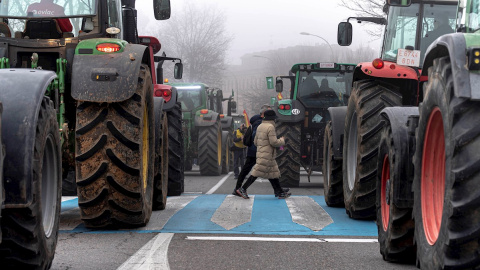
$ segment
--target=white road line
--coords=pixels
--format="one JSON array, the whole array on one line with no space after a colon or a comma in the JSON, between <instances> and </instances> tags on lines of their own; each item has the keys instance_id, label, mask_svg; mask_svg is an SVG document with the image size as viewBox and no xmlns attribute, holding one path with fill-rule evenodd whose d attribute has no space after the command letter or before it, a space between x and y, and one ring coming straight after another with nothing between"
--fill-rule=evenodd
<instances>
[{"instance_id":1,"label":"white road line","mask_svg":"<svg viewBox=\"0 0 480 270\"><path fill-rule=\"evenodd\" d=\"M213 215L211 221L221 226L227 230L230 230L236 227L251 221L251 217L253 206L254 200L254 196L250 196L250 199L246 200L237 196L232 195L228 195L223 202L217 209Z\"/></svg>"},{"instance_id":2,"label":"white road line","mask_svg":"<svg viewBox=\"0 0 480 270\"><path fill-rule=\"evenodd\" d=\"M322 207L311 198L306 196L295 196L287 199L286 202L292 217L292 221L296 223L304 226L314 231L320 231L325 227L333 222L332 218L326 212Z\"/></svg>"},{"instance_id":3,"label":"white road line","mask_svg":"<svg viewBox=\"0 0 480 270\"><path fill-rule=\"evenodd\" d=\"M206 194L213 194L226 180L233 172L229 172L226 176L221 179L217 184L208 191L207 190Z\"/></svg>"},{"instance_id":4,"label":"white road line","mask_svg":"<svg viewBox=\"0 0 480 270\"><path fill-rule=\"evenodd\" d=\"M174 234L172 233L160 233L152 239L140 249L131 257L120 266L117 270L129 270L133 269L138 270L169 270L168 255L168 247L171 240Z\"/></svg>"},{"instance_id":5,"label":"white road line","mask_svg":"<svg viewBox=\"0 0 480 270\"><path fill-rule=\"evenodd\" d=\"M172 216L182 209L198 196L178 196L176 197L169 197L167 200L166 210L165 208L163 211L154 211L151 216L149 223L144 227L139 228L136 230L161 230Z\"/></svg>"},{"instance_id":6,"label":"white road line","mask_svg":"<svg viewBox=\"0 0 480 270\"><path fill-rule=\"evenodd\" d=\"M76 196L62 196L61 202L62 200L62 202L75 199L78 197Z\"/></svg>"},{"instance_id":7,"label":"white road line","mask_svg":"<svg viewBox=\"0 0 480 270\"><path fill-rule=\"evenodd\" d=\"M376 239L360 239L338 238L284 238L262 237L217 237L187 236L185 240L192 240L215 241L254 241L277 242L310 242L333 243L376 243L379 241Z\"/></svg>"}]
</instances>

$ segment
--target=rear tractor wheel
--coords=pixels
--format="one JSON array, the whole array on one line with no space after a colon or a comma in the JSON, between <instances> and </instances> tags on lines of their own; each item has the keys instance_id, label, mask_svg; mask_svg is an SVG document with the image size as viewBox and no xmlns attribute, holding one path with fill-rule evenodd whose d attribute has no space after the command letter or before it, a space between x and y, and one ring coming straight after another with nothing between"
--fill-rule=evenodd
<instances>
[{"instance_id":1,"label":"rear tractor wheel","mask_svg":"<svg viewBox=\"0 0 480 270\"><path fill-rule=\"evenodd\" d=\"M213 125L199 128L198 157L199 164L200 170L201 175L212 176L217 176L221 175L222 169L222 132L220 127L220 123L218 121Z\"/></svg>"},{"instance_id":2,"label":"rear tractor wheel","mask_svg":"<svg viewBox=\"0 0 480 270\"><path fill-rule=\"evenodd\" d=\"M286 143L283 150L277 150L276 162L277 162L281 175L280 180L282 186L289 187L298 187L300 182L300 154L301 140L300 142L301 134L301 127L299 123L291 123L277 122L276 133L279 138L283 136L285 139Z\"/></svg>"}]
</instances>

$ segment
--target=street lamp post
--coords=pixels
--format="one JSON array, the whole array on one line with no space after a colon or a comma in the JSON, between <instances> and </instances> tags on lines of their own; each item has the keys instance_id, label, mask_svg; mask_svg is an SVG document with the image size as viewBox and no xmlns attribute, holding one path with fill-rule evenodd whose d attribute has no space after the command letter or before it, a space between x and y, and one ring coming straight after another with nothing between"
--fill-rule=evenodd
<instances>
[{"instance_id":1,"label":"street lamp post","mask_svg":"<svg viewBox=\"0 0 480 270\"><path fill-rule=\"evenodd\" d=\"M317 37L321 39L329 46L331 52L331 56L333 60L333 56L334 56L332 48L328 41L323 38L323 37L313 34L311 34L306 32L302 32L299 34L304 35L308 35Z\"/></svg>"}]
</instances>

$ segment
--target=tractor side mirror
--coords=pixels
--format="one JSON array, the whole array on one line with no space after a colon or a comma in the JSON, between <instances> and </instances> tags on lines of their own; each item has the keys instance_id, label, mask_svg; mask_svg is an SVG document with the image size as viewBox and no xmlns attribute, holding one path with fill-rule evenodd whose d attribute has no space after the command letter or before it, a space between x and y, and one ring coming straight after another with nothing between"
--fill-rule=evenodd
<instances>
[{"instance_id":1,"label":"tractor side mirror","mask_svg":"<svg viewBox=\"0 0 480 270\"><path fill-rule=\"evenodd\" d=\"M181 63L176 63L174 67L174 78L177 79L182 79L183 73L183 64Z\"/></svg>"},{"instance_id":2,"label":"tractor side mirror","mask_svg":"<svg viewBox=\"0 0 480 270\"><path fill-rule=\"evenodd\" d=\"M278 79L276 80L276 84L275 86L276 92L280 93L283 92L283 81L282 79Z\"/></svg>"},{"instance_id":3,"label":"tractor side mirror","mask_svg":"<svg viewBox=\"0 0 480 270\"><path fill-rule=\"evenodd\" d=\"M410 6L411 4L411 0L387 0L387 4L391 6Z\"/></svg>"},{"instance_id":4,"label":"tractor side mirror","mask_svg":"<svg viewBox=\"0 0 480 270\"><path fill-rule=\"evenodd\" d=\"M237 111L237 106L236 101L230 101L230 105L231 113L236 113Z\"/></svg>"},{"instance_id":5,"label":"tractor side mirror","mask_svg":"<svg viewBox=\"0 0 480 270\"><path fill-rule=\"evenodd\" d=\"M349 22L340 22L338 26L337 39L337 43L341 46L347 46L351 45L352 41L352 24Z\"/></svg>"},{"instance_id":6,"label":"tractor side mirror","mask_svg":"<svg viewBox=\"0 0 480 270\"><path fill-rule=\"evenodd\" d=\"M154 15L156 20L166 20L170 18L171 13L171 9L170 0L155 0L153 1Z\"/></svg>"}]
</instances>

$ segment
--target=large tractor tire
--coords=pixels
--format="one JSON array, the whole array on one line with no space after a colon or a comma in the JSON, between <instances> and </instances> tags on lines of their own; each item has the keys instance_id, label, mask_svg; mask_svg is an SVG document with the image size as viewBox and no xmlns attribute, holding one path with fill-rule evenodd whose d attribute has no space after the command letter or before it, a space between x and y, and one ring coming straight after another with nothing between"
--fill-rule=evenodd
<instances>
[{"instance_id":1,"label":"large tractor tire","mask_svg":"<svg viewBox=\"0 0 480 270\"><path fill-rule=\"evenodd\" d=\"M200 171L201 175L208 176L217 176L221 175L222 169L222 133L219 121L218 121L213 125L199 128L199 133L198 152L198 156Z\"/></svg>"},{"instance_id":2,"label":"large tractor tire","mask_svg":"<svg viewBox=\"0 0 480 270\"><path fill-rule=\"evenodd\" d=\"M75 171L73 168L72 170L68 170L62 178L63 178L62 183L62 196L77 196L77 188L75 175Z\"/></svg>"},{"instance_id":3,"label":"large tractor tire","mask_svg":"<svg viewBox=\"0 0 480 270\"><path fill-rule=\"evenodd\" d=\"M94 228L112 227L116 228L135 227L143 226L148 223L152 210L154 167L154 154L155 144L152 84L149 70L146 65L142 65L139 73L137 89L134 95L125 101L116 103L102 103L80 102L77 108L76 137L76 169L79 205L82 219L87 227Z\"/></svg>"},{"instance_id":4,"label":"large tractor tire","mask_svg":"<svg viewBox=\"0 0 480 270\"><path fill-rule=\"evenodd\" d=\"M378 234L378 238L380 246L380 252L386 261L407 263L415 261L416 251L414 243L414 222L412 218L412 207L399 207L394 203L395 187L401 185L406 185L408 175L407 168L412 167L407 165L412 159L408 154L408 137L405 125L402 130L395 131L402 133L401 141L395 142L390 123L387 121L381 133L381 138L379 146L378 171L376 189L376 211ZM402 149L395 146L402 146Z\"/></svg>"},{"instance_id":5,"label":"large tractor tire","mask_svg":"<svg viewBox=\"0 0 480 270\"><path fill-rule=\"evenodd\" d=\"M168 152L169 157L168 170L168 196L180 196L184 191L184 142L182 124L182 116L181 105L178 101L173 109L167 112L168 126L168 143L169 147Z\"/></svg>"},{"instance_id":6,"label":"large tractor tire","mask_svg":"<svg viewBox=\"0 0 480 270\"><path fill-rule=\"evenodd\" d=\"M323 166L324 192L324 196L326 204L331 207L344 207L343 189L342 166L342 160L335 160L334 157L333 140L334 140L332 132L332 123L330 120L327 124L325 129L323 154L324 158Z\"/></svg>"},{"instance_id":7,"label":"large tractor tire","mask_svg":"<svg viewBox=\"0 0 480 270\"><path fill-rule=\"evenodd\" d=\"M154 185L153 196L153 210L165 210L167 202L168 184L169 156L168 141L169 141L168 130L168 124L167 117L165 112L161 112L160 115L161 115L160 119L155 118L157 128L155 130L160 132L155 134L155 167Z\"/></svg>"},{"instance_id":8,"label":"large tractor tire","mask_svg":"<svg viewBox=\"0 0 480 270\"><path fill-rule=\"evenodd\" d=\"M480 107L478 102L454 96L454 87L451 63L448 57L434 59L433 66L428 71L429 80L424 92L425 99L419 108L420 116L416 136L414 192L414 200L415 238L417 246L417 264L423 269L477 269L480 265L480 254L478 250L480 239L480 227L478 210L480 178L479 172L480 168L480 132L478 121L480 114Z\"/></svg>"},{"instance_id":9,"label":"large tractor tire","mask_svg":"<svg viewBox=\"0 0 480 270\"><path fill-rule=\"evenodd\" d=\"M36 125L35 143L33 161L33 181L32 185L33 201L29 206L20 208L7 208L2 211L1 226L3 237L0 247L0 264L2 269L49 269L53 260L57 243L61 203L61 185L62 181L61 162L60 139L58 129L57 118L53 103L49 98L45 97L42 102Z\"/></svg>"},{"instance_id":10,"label":"large tractor tire","mask_svg":"<svg viewBox=\"0 0 480 270\"><path fill-rule=\"evenodd\" d=\"M229 172L230 164L230 152L231 152L229 148L231 135L229 135L229 131L222 131L222 174L226 174Z\"/></svg>"},{"instance_id":11,"label":"large tractor tire","mask_svg":"<svg viewBox=\"0 0 480 270\"><path fill-rule=\"evenodd\" d=\"M343 176L343 189L345 209L349 217L357 219L370 219L375 218L376 212L375 206L376 196L376 186L377 164L378 149L380 138L380 132L384 124L380 117L381 110L386 107L397 106L401 105L402 97L398 94L397 87L379 81L371 80L362 80L354 83L348 105L344 131L343 158L342 170Z\"/></svg>"},{"instance_id":12,"label":"large tractor tire","mask_svg":"<svg viewBox=\"0 0 480 270\"><path fill-rule=\"evenodd\" d=\"M289 187L299 187L300 179L300 165L301 129L300 123L293 123L277 122L276 131L278 139L283 136L285 139L285 143L284 150L277 150L276 162L277 162L281 175L280 180L282 186Z\"/></svg>"}]
</instances>

